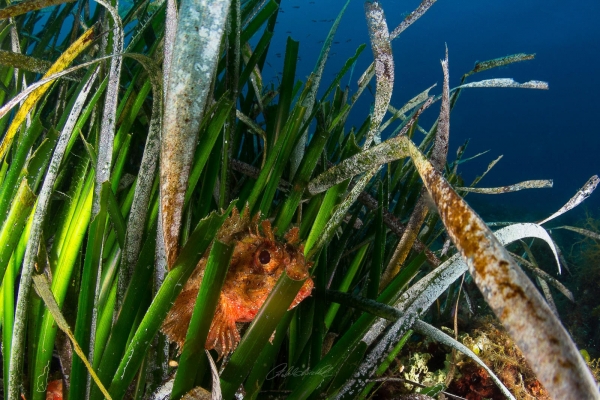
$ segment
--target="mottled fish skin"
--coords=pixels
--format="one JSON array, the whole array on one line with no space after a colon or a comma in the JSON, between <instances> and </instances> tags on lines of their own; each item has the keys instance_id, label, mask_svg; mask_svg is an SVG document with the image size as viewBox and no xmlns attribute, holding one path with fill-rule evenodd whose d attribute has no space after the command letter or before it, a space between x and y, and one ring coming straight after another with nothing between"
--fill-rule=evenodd
<instances>
[{"instance_id":1,"label":"mottled fish skin","mask_svg":"<svg viewBox=\"0 0 600 400\"><path fill-rule=\"evenodd\" d=\"M237 346L241 338L236 327L237 322L251 322L255 317L284 270L293 279L307 279L289 308L292 309L311 294L314 284L309 275L310 264L304 258L302 245L298 245L298 228L293 228L285 236L285 242L276 241L269 221L262 221L260 231L255 219L251 222L244 223L236 211L228 221L230 226L234 226L243 231L234 234L235 247L205 346L206 349L215 349L220 358L232 352ZM199 262L169 312L161 328L170 341L177 343L180 351L182 350L200 285L202 281L207 260L207 253Z\"/></svg>"}]
</instances>

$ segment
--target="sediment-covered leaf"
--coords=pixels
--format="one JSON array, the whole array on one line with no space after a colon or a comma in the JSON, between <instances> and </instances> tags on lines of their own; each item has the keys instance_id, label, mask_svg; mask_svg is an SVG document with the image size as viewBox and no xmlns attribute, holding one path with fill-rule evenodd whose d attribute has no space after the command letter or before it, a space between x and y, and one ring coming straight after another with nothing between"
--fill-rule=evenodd
<instances>
[{"instance_id":1,"label":"sediment-covered leaf","mask_svg":"<svg viewBox=\"0 0 600 400\"><path fill-rule=\"evenodd\" d=\"M438 208L440 216L451 238L466 261L470 272L487 302L503 324L536 373L538 378L554 398L598 398L597 388L592 377L572 340L528 278L514 262L508 253L485 224L451 188L443 178L416 149L410 142L409 149L414 163ZM564 368L556 368L557 363Z\"/></svg>"},{"instance_id":2,"label":"sediment-covered leaf","mask_svg":"<svg viewBox=\"0 0 600 400\"><path fill-rule=\"evenodd\" d=\"M8 51L4 50L0 50L0 64L3 65L26 70L39 73L46 73L51 66L50 62L21 54Z\"/></svg>"},{"instance_id":3,"label":"sediment-covered leaf","mask_svg":"<svg viewBox=\"0 0 600 400\"><path fill-rule=\"evenodd\" d=\"M202 114L209 96L209 91L219 56L219 51L231 0L184 0L180 7L178 26L169 75L163 127L161 157L161 196L162 222L168 266L172 267L179 250L179 233L181 225L183 202Z\"/></svg>"},{"instance_id":4,"label":"sediment-covered leaf","mask_svg":"<svg viewBox=\"0 0 600 400\"><path fill-rule=\"evenodd\" d=\"M417 20L425 13L429 10L429 9L437 0L423 0L419 6L406 17L398 27L396 27L390 35L390 39L392 40L396 38L405 30Z\"/></svg>"},{"instance_id":5,"label":"sediment-covered leaf","mask_svg":"<svg viewBox=\"0 0 600 400\"><path fill-rule=\"evenodd\" d=\"M561 227L551 228L554 229L564 229L573 231L596 240L600 240L600 234L597 233L589 230L577 227L569 226L559 226Z\"/></svg>"},{"instance_id":6,"label":"sediment-covered leaf","mask_svg":"<svg viewBox=\"0 0 600 400\"><path fill-rule=\"evenodd\" d=\"M583 186L566 204L553 214L542 221L538 222L540 225L553 219L572 209L578 205L590 196L596 188L600 182L600 178L596 175L594 175Z\"/></svg>"},{"instance_id":7,"label":"sediment-covered leaf","mask_svg":"<svg viewBox=\"0 0 600 400\"><path fill-rule=\"evenodd\" d=\"M459 89L470 88L488 88L492 87L497 88L516 88L533 89L537 89L548 90L548 83L541 81L533 80L522 83L517 82L510 78L497 78L495 79L490 79L474 82L469 83L461 85L453 90Z\"/></svg>"},{"instance_id":8,"label":"sediment-covered leaf","mask_svg":"<svg viewBox=\"0 0 600 400\"><path fill-rule=\"evenodd\" d=\"M117 10L109 3L104 0L98 0L98 3L105 7L109 12L113 20L112 39L112 49L113 56L110 61L108 83L102 116L97 152L98 156L95 168L96 178L96 183L94 187L94 197L92 209L92 215L95 216L98 212L100 208L100 195L102 184L110 180L111 167L116 123L116 117L122 60L121 54L123 50L123 27L122 22Z\"/></svg>"},{"instance_id":9,"label":"sediment-covered leaf","mask_svg":"<svg viewBox=\"0 0 600 400\"><path fill-rule=\"evenodd\" d=\"M393 58L389 32L383 10L377 1L373 2L365 2L365 12L368 25L372 49L374 56L374 70L376 78L376 86L375 103L371 119L371 123L369 129L363 148L368 149L373 139L377 145L382 141L379 135L379 127L387 110L391 98L394 82L394 62Z\"/></svg>"},{"instance_id":10,"label":"sediment-covered leaf","mask_svg":"<svg viewBox=\"0 0 600 400\"><path fill-rule=\"evenodd\" d=\"M0 10L0 20L18 16L26 13L31 11L38 10L43 8L74 1L75 0L28 0L22 2L10 5Z\"/></svg>"},{"instance_id":11,"label":"sediment-covered leaf","mask_svg":"<svg viewBox=\"0 0 600 400\"><path fill-rule=\"evenodd\" d=\"M413 209L405 230L398 243L382 277L380 283L380 290L387 285L398 272L408 256L415 242L429 211L429 207L427 207L428 197L424 188L422 188L418 199ZM450 104L449 97L450 93L449 86L448 53L447 47L445 57L441 62L444 78L443 82L441 108L436 127L435 140L431 150L431 164L438 170L443 171L445 167L449 144L450 110Z\"/></svg>"},{"instance_id":12,"label":"sediment-covered leaf","mask_svg":"<svg viewBox=\"0 0 600 400\"><path fill-rule=\"evenodd\" d=\"M535 54L518 53L511 55L494 59L484 61L476 63L472 71L468 72L462 79L475 73L481 72L493 68L505 66L512 63L524 61L531 60L535 58Z\"/></svg>"},{"instance_id":13,"label":"sediment-covered leaf","mask_svg":"<svg viewBox=\"0 0 600 400\"><path fill-rule=\"evenodd\" d=\"M429 93L431 89L437 86L434 84L407 102L401 109L397 109L390 105L388 105L388 111L393 114L392 117L380 126L380 131L384 131L392 122L399 118L404 121L407 117L405 114L411 111L426 101L430 97Z\"/></svg>"},{"instance_id":14,"label":"sediment-covered leaf","mask_svg":"<svg viewBox=\"0 0 600 400\"><path fill-rule=\"evenodd\" d=\"M421 106L404 127L397 137L389 139L384 142L345 160L318 176L309 183L308 188L309 192L313 195L324 191L337 184L380 165L408 156L405 134L420 115L431 103L433 99L431 98Z\"/></svg>"},{"instance_id":15,"label":"sediment-covered leaf","mask_svg":"<svg viewBox=\"0 0 600 400\"><path fill-rule=\"evenodd\" d=\"M455 187L455 190L460 191L476 193L485 194L499 194L513 192L522 190L526 189L541 188L553 188L553 180L529 180L506 186L490 188L464 187Z\"/></svg>"},{"instance_id":16,"label":"sediment-covered leaf","mask_svg":"<svg viewBox=\"0 0 600 400\"><path fill-rule=\"evenodd\" d=\"M129 281L131 270L136 263L142 244L152 189L156 174L160 147L160 131L162 122L163 104L163 89L160 77L160 70L154 61L145 56L137 54L128 55L143 65L147 72L152 86L153 99L151 117L143 155L140 164L139 173L135 188L134 196L129 215L121 264L121 274L119 280L120 287L125 288Z\"/></svg>"},{"instance_id":17,"label":"sediment-covered leaf","mask_svg":"<svg viewBox=\"0 0 600 400\"><path fill-rule=\"evenodd\" d=\"M513 253L512 256L517 262L528 270L535 275L540 278L547 282L553 286L572 302L575 302L575 299L571 291L567 288L559 281L529 261Z\"/></svg>"}]
</instances>

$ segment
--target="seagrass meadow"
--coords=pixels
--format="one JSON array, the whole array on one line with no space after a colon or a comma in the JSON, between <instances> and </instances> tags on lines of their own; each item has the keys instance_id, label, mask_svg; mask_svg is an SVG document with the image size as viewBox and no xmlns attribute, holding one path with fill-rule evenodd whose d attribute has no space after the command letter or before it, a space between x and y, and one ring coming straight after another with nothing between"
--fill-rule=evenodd
<instances>
[{"instance_id":1,"label":"seagrass meadow","mask_svg":"<svg viewBox=\"0 0 600 400\"><path fill-rule=\"evenodd\" d=\"M472 191L491 195L550 187L552 180L532 180L501 187L481 187L480 182L498 160L471 183L461 179L466 144L449 152L450 115L462 91L476 88L546 90L549 84L536 80L517 82L509 78L476 80L477 73L534 59L534 54L515 54L477 63L471 71L462 71L460 86L450 88L452 48L440 55L440 87L425 87L405 104L390 104L396 77L392 42L436 4L434 0L424 0L395 27L388 26L382 5L376 1L364 2L364 25L371 42L359 45L332 79L323 77L338 27L351 0L341 3L309 77L296 76L300 42L287 37L280 79L263 80L282 0L136 0L126 9L113 0L27 0L18 3L4 2L0 14L0 274L0 320L2 335L2 386L4 399L93 399L372 398L408 342L426 338L479 363L506 399L516 397L474 351L457 340L457 311L472 304L465 285L472 285L520 350L550 399L600 399L592 373L559 318L552 296L578 300L552 273L566 267L561 251L553 239L547 223L590 197L600 179L594 175L557 211L543 220L517 223L482 220L463 199ZM447 380L409 389L431 397L460 398L449 393L452 373ZM346 123L361 98L373 99L368 117L356 127ZM177 326L179 293L189 293L188 279L196 284L186 307L188 325ZM235 301L252 297L251 313L241 316L239 302L227 309L228 290L235 290ZM178 347L167 339L165 319L181 333ZM373 62L365 71L354 71L358 58L372 56ZM600 236L590 229L563 227L596 241ZM355 92L340 83L349 76L359 77ZM423 113L438 116L430 127L419 121ZM248 277L264 276L255 288L248 287ZM542 252L549 265L537 264L534 252ZM440 328L453 320L453 334ZM229 330L214 328L226 318Z\"/></svg>"}]
</instances>

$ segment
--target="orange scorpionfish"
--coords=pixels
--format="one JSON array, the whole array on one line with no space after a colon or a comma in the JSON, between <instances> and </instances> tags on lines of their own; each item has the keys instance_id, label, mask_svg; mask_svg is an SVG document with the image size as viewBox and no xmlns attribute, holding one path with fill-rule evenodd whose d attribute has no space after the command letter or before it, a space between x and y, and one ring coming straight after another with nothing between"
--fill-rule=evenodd
<instances>
[{"instance_id":1,"label":"orange scorpionfish","mask_svg":"<svg viewBox=\"0 0 600 400\"><path fill-rule=\"evenodd\" d=\"M258 215L250 222L248 209L241 216L235 208L231 215L225 222L218 235L235 241L234 250L205 346L206 350L215 349L220 358L232 352L241 340L235 323L251 322L255 317L284 270L293 279L299 280L307 279L291 304L290 310L311 294L314 285L308 271L312 264L306 261L303 254L303 245L299 244L299 231L296 227L288 231L284 237L285 243L275 239L269 220L261 222L262 233L258 228ZM171 308L162 326L162 330L171 342L176 342L180 351L182 350L200 285L202 281L208 256L208 251L199 262Z\"/></svg>"}]
</instances>

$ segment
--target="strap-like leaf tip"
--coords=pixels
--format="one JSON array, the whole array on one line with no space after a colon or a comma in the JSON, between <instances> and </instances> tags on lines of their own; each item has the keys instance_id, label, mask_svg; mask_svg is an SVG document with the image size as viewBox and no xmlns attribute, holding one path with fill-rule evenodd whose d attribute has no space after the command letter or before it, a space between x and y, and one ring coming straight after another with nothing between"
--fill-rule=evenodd
<instances>
[{"instance_id":1,"label":"strap-like leaf tip","mask_svg":"<svg viewBox=\"0 0 600 400\"><path fill-rule=\"evenodd\" d=\"M595 175L590 178L578 192L560 209L556 212L550 216L543 220L538 222L540 225L553 219L572 209L578 205L590 196L596 188L600 181L599 175Z\"/></svg>"},{"instance_id":2,"label":"strap-like leaf tip","mask_svg":"<svg viewBox=\"0 0 600 400\"><path fill-rule=\"evenodd\" d=\"M526 54L521 53L517 54L511 55L504 57L498 58L481 62L477 61L474 66L473 70L466 74L466 76L483 71L489 69L504 66L516 62L531 60L535 58L535 54Z\"/></svg>"},{"instance_id":3,"label":"strap-like leaf tip","mask_svg":"<svg viewBox=\"0 0 600 400\"><path fill-rule=\"evenodd\" d=\"M369 30L371 45L375 60L373 65L375 65L376 87L375 102L370 127L363 148L367 150L373 140L378 145L381 141L379 127L387 110L391 98L394 81L394 63L387 24L383 10L378 2L367 2L365 5L365 12Z\"/></svg>"}]
</instances>

